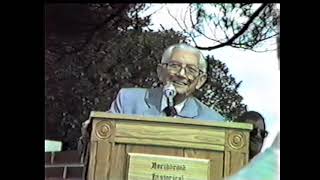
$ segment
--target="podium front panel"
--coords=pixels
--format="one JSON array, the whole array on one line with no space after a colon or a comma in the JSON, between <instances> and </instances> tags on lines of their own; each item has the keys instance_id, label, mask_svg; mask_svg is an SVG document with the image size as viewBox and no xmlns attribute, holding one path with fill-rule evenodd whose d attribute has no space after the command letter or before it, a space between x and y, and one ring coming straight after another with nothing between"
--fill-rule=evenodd
<instances>
[{"instance_id":1,"label":"podium front panel","mask_svg":"<svg viewBox=\"0 0 320 180\"><path fill-rule=\"evenodd\" d=\"M188 176L188 171L184 171L157 173L152 173L142 177L142 179L147 179L154 180L167 177L179 179L183 176L184 180L189 177L199 180L217 180L230 175L236 172L242 167L248 163L248 158L249 136L250 128L236 128L234 124L226 124L212 123L201 124L197 122L193 124L188 121L188 123L181 123L176 118L173 122L168 121L168 118L158 120L132 119L127 119L128 116L112 115L112 118L92 117L92 129L90 143L90 148L88 172L88 179L93 180L131 180L137 177L141 177L141 173L146 164L145 160L137 158L138 163L130 164L130 160L140 157L172 157L170 162L172 166L178 166L180 162L186 162L190 168L193 163L200 168L198 177ZM208 171L203 171L204 167L208 167ZM163 159L158 161L165 162L166 158ZM203 164L196 164L197 160ZM137 167L132 168L132 166L141 166L141 168ZM173 163L176 158L177 164ZM208 172L204 176L203 172ZM191 172L195 169L191 168Z\"/></svg>"}]
</instances>

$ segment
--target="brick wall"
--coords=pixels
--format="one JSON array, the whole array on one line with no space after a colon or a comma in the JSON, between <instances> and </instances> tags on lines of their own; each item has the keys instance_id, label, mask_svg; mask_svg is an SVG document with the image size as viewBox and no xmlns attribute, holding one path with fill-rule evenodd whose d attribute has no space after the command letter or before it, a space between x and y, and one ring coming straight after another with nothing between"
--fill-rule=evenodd
<instances>
[{"instance_id":1,"label":"brick wall","mask_svg":"<svg viewBox=\"0 0 320 180\"><path fill-rule=\"evenodd\" d=\"M60 152L46 152L45 155L45 180L84 180L84 172L85 168L83 160L80 155L78 151L64 151Z\"/></svg>"}]
</instances>

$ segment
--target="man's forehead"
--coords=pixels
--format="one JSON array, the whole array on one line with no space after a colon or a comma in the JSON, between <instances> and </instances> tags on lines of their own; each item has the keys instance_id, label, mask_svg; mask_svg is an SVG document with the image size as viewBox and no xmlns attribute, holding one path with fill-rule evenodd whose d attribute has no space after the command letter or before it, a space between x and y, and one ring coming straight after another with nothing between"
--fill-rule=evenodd
<instances>
[{"instance_id":1,"label":"man's forehead","mask_svg":"<svg viewBox=\"0 0 320 180\"><path fill-rule=\"evenodd\" d=\"M250 123L254 125L254 128L257 128L262 129L264 127L263 124L263 120L260 119L256 120L247 119L245 122L248 123Z\"/></svg>"},{"instance_id":2,"label":"man's forehead","mask_svg":"<svg viewBox=\"0 0 320 180\"><path fill-rule=\"evenodd\" d=\"M199 59L197 54L196 53L184 50L175 50L175 52L174 50L170 59L170 61L179 61L186 62L188 64L197 64L198 66L199 62Z\"/></svg>"}]
</instances>

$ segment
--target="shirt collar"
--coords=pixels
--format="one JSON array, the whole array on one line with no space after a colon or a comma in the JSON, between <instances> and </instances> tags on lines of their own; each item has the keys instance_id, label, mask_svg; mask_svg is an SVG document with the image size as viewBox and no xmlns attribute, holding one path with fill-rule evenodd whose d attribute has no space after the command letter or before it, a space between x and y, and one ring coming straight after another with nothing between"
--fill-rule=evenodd
<instances>
[{"instance_id":1,"label":"shirt collar","mask_svg":"<svg viewBox=\"0 0 320 180\"><path fill-rule=\"evenodd\" d=\"M185 98L185 100L178 104L174 106L178 114L179 113L180 113L185 104L186 100ZM165 95L162 96L161 105L161 111L162 111L168 106L167 99L165 96Z\"/></svg>"}]
</instances>

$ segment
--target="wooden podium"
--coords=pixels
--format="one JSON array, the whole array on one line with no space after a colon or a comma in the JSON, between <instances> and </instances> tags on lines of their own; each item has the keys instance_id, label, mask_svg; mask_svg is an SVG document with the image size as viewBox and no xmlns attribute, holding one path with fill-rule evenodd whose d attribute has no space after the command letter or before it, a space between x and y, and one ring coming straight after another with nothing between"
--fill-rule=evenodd
<instances>
[{"instance_id":1,"label":"wooden podium","mask_svg":"<svg viewBox=\"0 0 320 180\"><path fill-rule=\"evenodd\" d=\"M114 114L102 112L92 112L90 118L92 123L88 153L87 180L94 180L167 180L217 180L230 175L236 172L248 162L249 138L249 133L252 128L251 124L227 122L211 122L189 119L162 117L149 117L133 115Z\"/></svg>"}]
</instances>

